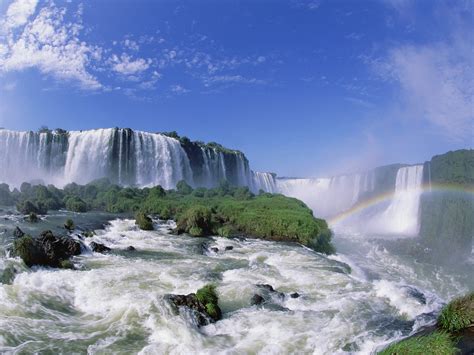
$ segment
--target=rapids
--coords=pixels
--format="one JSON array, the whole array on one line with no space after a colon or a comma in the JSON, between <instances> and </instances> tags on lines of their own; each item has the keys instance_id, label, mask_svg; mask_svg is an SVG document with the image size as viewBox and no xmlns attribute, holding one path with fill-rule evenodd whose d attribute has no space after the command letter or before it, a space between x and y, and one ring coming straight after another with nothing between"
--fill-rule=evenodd
<instances>
[{"instance_id":1,"label":"rapids","mask_svg":"<svg viewBox=\"0 0 474 355\"><path fill-rule=\"evenodd\" d=\"M169 234L172 221L155 221L156 230L151 232L140 231L126 216L90 213L78 214L59 212L49 215L36 225L27 224L12 211L4 210L0 216L0 353L27 353L154 354L158 353L187 354L192 353L211 354L258 353L262 354L295 353L334 354L353 353L370 354L388 342L413 332L421 326L432 322L445 301L474 287L473 277L466 273L421 263L392 254L379 243L376 235L347 234L337 231L334 241L338 250L338 255L326 257L298 245L250 239L196 238ZM85 240L86 245L95 240L114 249L107 256L88 251L72 260L78 270L56 270L45 268L26 269L18 259L9 257L7 250L11 242L11 231L16 225L33 234L46 228L60 231L62 222L71 215L79 227L96 229L96 236ZM198 329L187 314L175 315L163 296L170 293L183 294L193 292L209 282L216 283L224 318L216 323ZM252 306L250 300L257 291L255 284L270 284L285 296L274 295L265 306ZM136 248L135 252L125 251L130 244ZM293 292L299 292L300 298L288 297ZM211 251L210 247L218 247L218 253Z\"/></svg>"}]
</instances>

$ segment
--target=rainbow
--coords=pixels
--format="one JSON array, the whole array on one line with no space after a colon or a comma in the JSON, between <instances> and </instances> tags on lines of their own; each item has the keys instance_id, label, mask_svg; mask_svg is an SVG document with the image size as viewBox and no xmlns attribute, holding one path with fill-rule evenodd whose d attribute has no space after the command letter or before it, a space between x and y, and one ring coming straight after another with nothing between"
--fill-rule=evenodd
<instances>
[{"instance_id":1,"label":"rainbow","mask_svg":"<svg viewBox=\"0 0 474 355\"><path fill-rule=\"evenodd\" d=\"M382 203L389 201L395 196L395 190L390 192L381 194L357 203L349 209L327 219L329 225L335 225L350 217ZM429 192L455 192L470 195L474 198L474 186L463 186L458 184L440 183L426 183L418 188L422 193Z\"/></svg>"}]
</instances>

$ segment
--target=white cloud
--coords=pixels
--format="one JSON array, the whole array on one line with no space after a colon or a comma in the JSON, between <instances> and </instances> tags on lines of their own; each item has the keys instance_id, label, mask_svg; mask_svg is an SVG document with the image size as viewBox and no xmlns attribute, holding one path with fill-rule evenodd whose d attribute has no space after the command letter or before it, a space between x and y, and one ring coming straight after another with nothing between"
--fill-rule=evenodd
<instances>
[{"instance_id":1,"label":"white cloud","mask_svg":"<svg viewBox=\"0 0 474 355\"><path fill-rule=\"evenodd\" d=\"M189 90L178 84L179 85L172 85L171 87L171 91L174 93L179 95L182 94L188 93L191 90Z\"/></svg>"},{"instance_id":2,"label":"white cloud","mask_svg":"<svg viewBox=\"0 0 474 355\"><path fill-rule=\"evenodd\" d=\"M130 75L140 73L146 70L150 67L151 61L150 59L146 60L147 59L139 58L134 60L127 54L123 53L120 57L113 55L111 59L112 66L113 70L121 74L126 75Z\"/></svg>"},{"instance_id":3,"label":"white cloud","mask_svg":"<svg viewBox=\"0 0 474 355\"><path fill-rule=\"evenodd\" d=\"M3 26L6 29L12 29L23 25L27 23L29 17L34 14L37 4L38 0L16 0L8 7L4 21Z\"/></svg>"},{"instance_id":4,"label":"white cloud","mask_svg":"<svg viewBox=\"0 0 474 355\"><path fill-rule=\"evenodd\" d=\"M123 43L126 48L129 49L133 51L139 51L140 48L137 42L133 40L129 39L125 39Z\"/></svg>"},{"instance_id":5,"label":"white cloud","mask_svg":"<svg viewBox=\"0 0 474 355\"><path fill-rule=\"evenodd\" d=\"M36 17L31 21L17 34L7 28L6 43L0 47L0 71L6 72L13 71L19 71L30 68L37 68L40 72L51 75L57 79L75 81L84 89L98 89L103 86L94 75L89 72L87 68L90 61L101 57L101 49L87 44L79 39L78 35L83 27L77 23L66 23L64 19L66 11L51 4L41 9ZM21 17L16 23L23 21Z\"/></svg>"},{"instance_id":6,"label":"white cloud","mask_svg":"<svg viewBox=\"0 0 474 355\"><path fill-rule=\"evenodd\" d=\"M373 62L376 72L381 78L396 83L400 92L401 106L405 108L409 116L418 117L433 125L450 139L458 141L465 139L472 139L474 119L474 71L472 59L472 49L465 37L459 37L450 43L443 43L422 46L406 45L396 47L390 50L387 57Z\"/></svg>"},{"instance_id":7,"label":"white cloud","mask_svg":"<svg viewBox=\"0 0 474 355\"><path fill-rule=\"evenodd\" d=\"M206 85L219 83L230 84L265 84L267 83L263 80L255 78L251 78L245 77L241 75L219 75L217 76L212 76L204 79Z\"/></svg>"}]
</instances>

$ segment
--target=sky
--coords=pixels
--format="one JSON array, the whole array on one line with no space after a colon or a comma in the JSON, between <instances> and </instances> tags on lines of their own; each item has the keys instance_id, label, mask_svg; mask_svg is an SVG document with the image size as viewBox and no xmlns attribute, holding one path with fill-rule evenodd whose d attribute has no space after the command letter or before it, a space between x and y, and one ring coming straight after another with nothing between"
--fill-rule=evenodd
<instances>
[{"instance_id":1,"label":"sky","mask_svg":"<svg viewBox=\"0 0 474 355\"><path fill-rule=\"evenodd\" d=\"M189 0L90 0L76 1L0 0L0 127L17 130L36 130L42 126L75 130L111 127L126 127L154 132L175 131L194 140L213 141L245 152L254 170L275 172L281 176L324 176L398 162L415 163L429 160L433 155L456 149L474 147L474 1L400 0L357 1L345 0Z\"/></svg>"}]
</instances>

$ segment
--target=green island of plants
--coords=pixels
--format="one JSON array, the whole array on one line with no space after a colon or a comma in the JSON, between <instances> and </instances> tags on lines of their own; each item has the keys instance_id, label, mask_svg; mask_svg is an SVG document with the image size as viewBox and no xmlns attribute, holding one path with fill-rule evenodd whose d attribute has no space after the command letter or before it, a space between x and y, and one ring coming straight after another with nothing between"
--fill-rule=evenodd
<instances>
[{"instance_id":1,"label":"green island of plants","mask_svg":"<svg viewBox=\"0 0 474 355\"><path fill-rule=\"evenodd\" d=\"M175 190L165 190L160 186L149 188L119 187L106 179L99 179L86 185L70 184L61 189L51 186L33 185L24 182L19 190L10 191L8 185L0 184L0 205L16 204L18 210L25 214L33 213L44 214L49 210L67 209L76 212L82 212L94 210L115 213L126 213L135 214L138 227L147 230L154 228L148 215L156 216L162 219L174 219L177 224L176 233L187 233L193 236L200 237L219 235L224 237L245 236L277 241L296 242L322 253L330 254L336 251L331 243L332 234L325 220L314 217L311 210L301 201L278 194L260 193L256 196L246 187L235 187L224 181L216 188L211 189L201 188L192 189L184 180L179 182Z\"/></svg>"}]
</instances>

